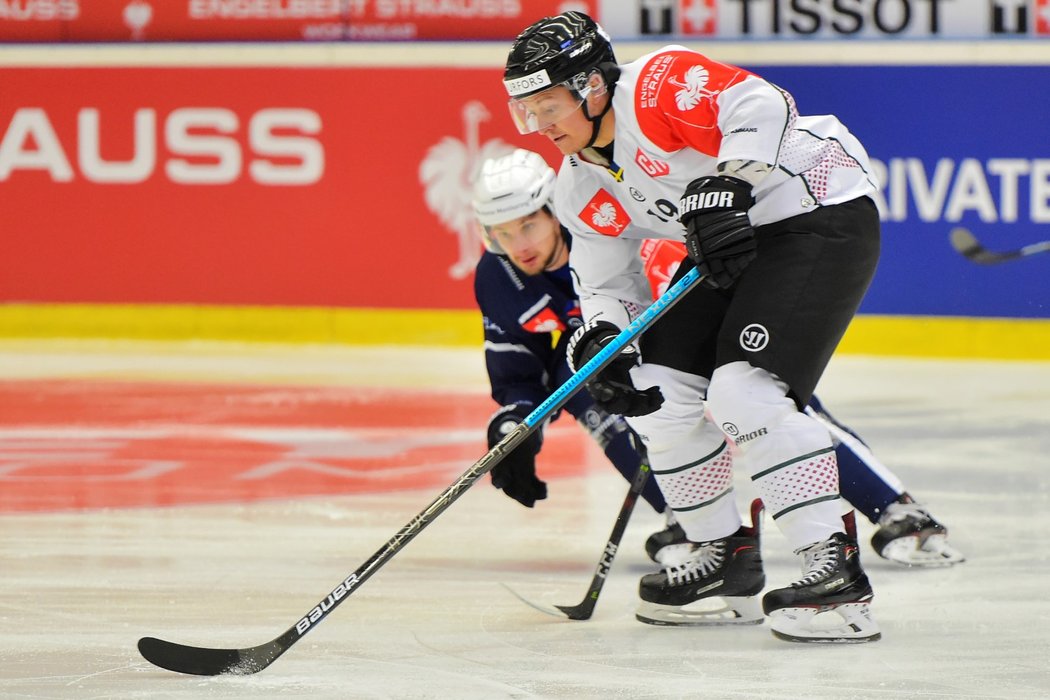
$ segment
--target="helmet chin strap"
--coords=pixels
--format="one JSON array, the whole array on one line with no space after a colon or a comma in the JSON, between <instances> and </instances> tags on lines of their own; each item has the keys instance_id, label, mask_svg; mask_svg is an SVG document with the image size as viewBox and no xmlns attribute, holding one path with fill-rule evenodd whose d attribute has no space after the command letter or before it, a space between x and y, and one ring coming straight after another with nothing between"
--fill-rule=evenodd
<instances>
[{"instance_id":1,"label":"helmet chin strap","mask_svg":"<svg viewBox=\"0 0 1050 700\"><path fill-rule=\"evenodd\" d=\"M592 133L590 138L583 148L585 149L593 146L599 134L602 119L611 107L611 94L610 98L602 110L600 114L592 117L590 114L586 104L584 104L584 112L592 126Z\"/></svg>"},{"instance_id":2,"label":"helmet chin strap","mask_svg":"<svg viewBox=\"0 0 1050 700\"><path fill-rule=\"evenodd\" d=\"M607 100L605 105L599 114L592 116L586 100L582 106L585 115L592 125L592 134L584 149L592 147L598 137L602 120L611 108L614 88L620 74L619 66L614 63L607 62L599 65L596 72L601 76L606 88Z\"/></svg>"}]
</instances>

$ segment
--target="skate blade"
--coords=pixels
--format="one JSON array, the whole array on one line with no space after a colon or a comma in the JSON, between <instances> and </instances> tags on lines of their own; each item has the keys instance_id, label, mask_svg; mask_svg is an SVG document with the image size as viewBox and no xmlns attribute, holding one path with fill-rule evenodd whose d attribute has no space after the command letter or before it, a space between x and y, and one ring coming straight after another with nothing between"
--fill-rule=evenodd
<instances>
[{"instance_id":1,"label":"skate blade","mask_svg":"<svg viewBox=\"0 0 1050 700\"><path fill-rule=\"evenodd\" d=\"M871 616L869 602L857 602L830 606L803 608L782 608L769 613L771 632L778 638L786 641L808 643L862 643L876 641L881 638L881 633L877 624Z\"/></svg>"},{"instance_id":2,"label":"skate blade","mask_svg":"<svg viewBox=\"0 0 1050 700\"><path fill-rule=\"evenodd\" d=\"M960 552L947 543L945 534L933 534L924 539L919 535L898 538L888 543L880 554L884 558L904 566L930 568L947 567L964 562L965 558Z\"/></svg>"},{"instance_id":3,"label":"skate blade","mask_svg":"<svg viewBox=\"0 0 1050 700\"><path fill-rule=\"evenodd\" d=\"M522 602L538 611L557 618L565 619L566 613L556 608L556 607L534 602L525 597L509 586L504 583L500 583L504 588Z\"/></svg>"},{"instance_id":4,"label":"skate blade","mask_svg":"<svg viewBox=\"0 0 1050 700\"><path fill-rule=\"evenodd\" d=\"M636 620L647 624L667 626L716 626L761 624L764 618L758 596L730 596L722 597L714 596L683 606L663 605L641 601L636 612Z\"/></svg>"}]
</instances>

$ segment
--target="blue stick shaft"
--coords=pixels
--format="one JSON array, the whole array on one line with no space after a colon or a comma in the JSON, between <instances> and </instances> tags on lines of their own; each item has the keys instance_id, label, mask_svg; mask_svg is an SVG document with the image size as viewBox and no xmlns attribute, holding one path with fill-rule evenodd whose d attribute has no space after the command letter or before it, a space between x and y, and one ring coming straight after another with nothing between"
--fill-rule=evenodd
<instances>
[{"instance_id":1,"label":"blue stick shaft","mask_svg":"<svg viewBox=\"0 0 1050 700\"><path fill-rule=\"evenodd\" d=\"M183 645L151 637L140 638L138 647L145 659L158 666L181 673L209 676L223 674L251 674L266 668L324 619L453 503L482 476L532 433L548 417L560 408L590 379L606 365L628 344L650 326L700 280L697 270L692 269L536 409L520 424L406 524L362 565L337 585L326 597L281 635L267 643L245 648L211 648Z\"/></svg>"},{"instance_id":2,"label":"blue stick shaft","mask_svg":"<svg viewBox=\"0 0 1050 700\"><path fill-rule=\"evenodd\" d=\"M582 367L559 388L524 419L524 425L533 428L540 424L564 405L587 382L614 359L626 345L632 342L661 316L701 279L698 270L694 267L689 271L621 332L593 358Z\"/></svg>"}]
</instances>

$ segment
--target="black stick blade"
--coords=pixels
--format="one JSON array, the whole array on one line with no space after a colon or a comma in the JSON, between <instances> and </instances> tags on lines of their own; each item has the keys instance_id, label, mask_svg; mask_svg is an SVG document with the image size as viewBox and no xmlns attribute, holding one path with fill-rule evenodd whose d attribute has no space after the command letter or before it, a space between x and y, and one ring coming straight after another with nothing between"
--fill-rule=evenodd
<instances>
[{"instance_id":1,"label":"black stick blade","mask_svg":"<svg viewBox=\"0 0 1050 700\"><path fill-rule=\"evenodd\" d=\"M560 611L562 606L549 606L536 603L523 596L505 583L501 583L502 586L518 599L527 605L545 614L562 619L564 616Z\"/></svg>"},{"instance_id":2,"label":"black stick blade","mask_svg":"<svg viewBox=\"0 0 1050 700\"><path fill-rule=\"evenodd\" d=\"M985 265L991 265L1015 259L1023 255L1020 251L996 252L987 250L968 229L957 227L950 232L950 242L956 251L973 262Z\"/></svg>"},{"instance_id":3,"label":"black stick blade","mask_svg":"<svg viewBox=\"0 0 1050 700\"><path fill-rule=\"evenodd\" d=\"M267 667L278 656L282 650L270 648L274 643L247 649L218 649L187 646L149 637L139 639L138 649L145 659L156 666L179 673L206 676L229 675L248 675L253 674Z\"/></svg>"},{"instance_id":4,"label":"black stick blade","mask_svg":"<svg viewBox=\"0 0 1050 700\"><path fill-rule=\"evenodd\" d=\"M548 606L534 602L525 597L509 586L501 583L501 585L522 602L531 607L550 616L561 618L566 617L571 620L589 620L592 616L597 598L597 592L589 593L580 604L574 606L560 605Z\"/></svg>"},{"instance_id":5,"label":"black stick blade","mask_svg":"<svg viewBox=\"0 0 1050 700\"><path fill-rule=\"evenodd\" d=\"M965 257L972 259L978 257L985 252L983 247L979 243L974 235L968 230L964 228L958 227L951 230L950 235L950 241L954 249Z\"/></svg>"},{"instance_id":6,"label":"black stick blade","mask_svg":"<svg viewBox=\"0 0 1050 700\"><path fill-rule=\"evenodd\" d=\"M574 620L588 620L592 617L596 602L597 595L588 595L580 604L573 606L554 605L555 607L564 612L569 619Z\"/></svg>"}]
</instances>

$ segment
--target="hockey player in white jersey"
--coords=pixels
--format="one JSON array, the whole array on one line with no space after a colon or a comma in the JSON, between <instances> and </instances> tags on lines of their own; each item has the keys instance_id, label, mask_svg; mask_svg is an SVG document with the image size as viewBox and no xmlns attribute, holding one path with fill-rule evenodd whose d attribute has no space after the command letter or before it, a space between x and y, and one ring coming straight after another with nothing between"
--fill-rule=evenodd
<instances>
[{"instance_id":1,"label":"hockey player in white jersey","mask_svg":"<svg viewBox=\"0 0 1050 700\"><path fill-rule=\"evenodd\" d=\"M555 172L538 153L517 149L509 154L483 162L473 189L472 203L487 249L475 269L475 296L483 317L486 366L493 397L500 405L487 430L490 448L571 375L566 358L567 335L582 324L578 299L571 282L568 260L572 240L553 210ZM877 527L870 543L881 556L907 566L946 566L963 561L963 556L947 542L947 529L909 495L899 477L877 459L858 434L839 423L814 395L805 410L827 426L833 437L843 497ZM639 469L640 458L634 450L621 417L607 413L585 392L576 395L565 407L602 448L609 460L630 483ZM536 457L542 448L542 430L492 469L492 484L530 509L547 496L547 486L537 475ZM647 538L646 551L653 560L667 565L693 549L652 479L641 494L657 513L669 513L669 526ZM684 246L669 240L645 241L640 254L654 295L658 294L685 257Z\"/></svg>"},{"instance_id":2,"label":"hockey player in white jersey","mask_svg":"<svg viewBox=\"0 0 1050 700\"><path fill-rule=\"evenodd\" d=\"M641 578L639 620L656 624L760 623L764 611L776 636L790 641L867 642L881 637L869 607L874 593L860 563L852 512L843 517L834 449L827 428L802 411L872 279L879 253L879 219L871 196L876 190L862 146L835 117L800 117L789 94L748 71L716 62L682 46L670 46L618 67L608 37L589 16L570 11L535 23L515 39L503 75L513 117L521 132L544 134L565 156L556 187L555 210L574 238L570 261L586 324L573 334L568 353L576 368L598 353L651 299L638 251L646 238L684 240L690 257L678 275L695 263L705 280L641 337L639 352L625 352L588 385L600 405L614 400L646 443L654 476L690 540L699 545L687 563ZM749 475L782 533L803 561L801 578L758 599L765 583L759 544L761 510L753 507L749 526L744 524L731 492L734 467Z\"/></svg>"}]
</instances>

